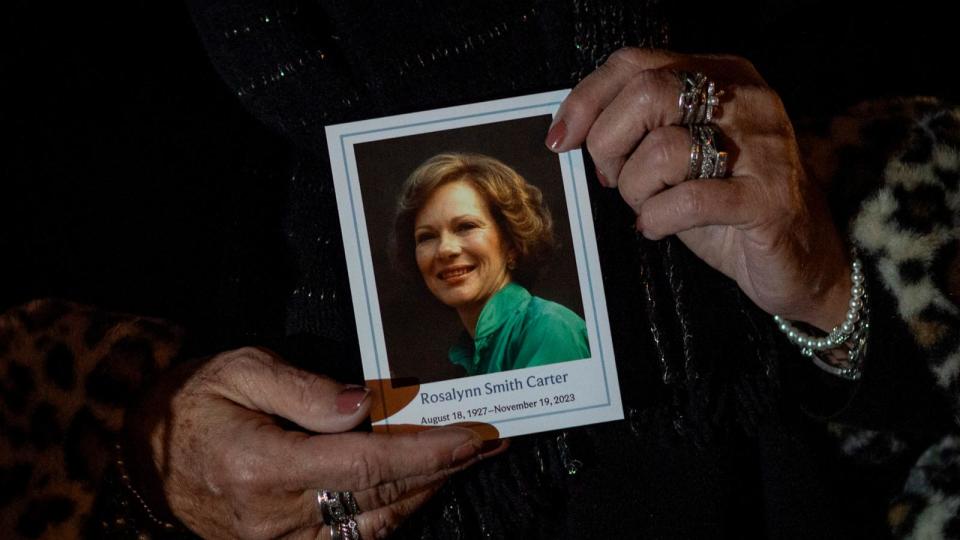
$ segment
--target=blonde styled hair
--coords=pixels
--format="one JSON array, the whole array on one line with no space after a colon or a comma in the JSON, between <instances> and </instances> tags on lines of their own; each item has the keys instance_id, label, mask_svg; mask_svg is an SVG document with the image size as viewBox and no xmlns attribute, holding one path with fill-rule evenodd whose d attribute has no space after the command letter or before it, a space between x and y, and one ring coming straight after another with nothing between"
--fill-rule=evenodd
<instances>
[{"instance_id":1,"label":"blonde styled hair","mask_svg":"<svg viewBox=\"0 0 960 540\"><path fill-rule=\"evenodd\" d=\"M485 155L465 153L442 153L428 159L414 170L405 181L397 205L394 233L395 254L401 269L411 275L418 275L415 257L414 224L418 213L436 189L451 182L464 181L470 183L484 198L508 247L512 249L514 256L511 278L527 286L535 279L539 267L552 253L555 247L551 217L539 188L530 184L513 169L497 159Z\"/></svg>"}]
</instances>

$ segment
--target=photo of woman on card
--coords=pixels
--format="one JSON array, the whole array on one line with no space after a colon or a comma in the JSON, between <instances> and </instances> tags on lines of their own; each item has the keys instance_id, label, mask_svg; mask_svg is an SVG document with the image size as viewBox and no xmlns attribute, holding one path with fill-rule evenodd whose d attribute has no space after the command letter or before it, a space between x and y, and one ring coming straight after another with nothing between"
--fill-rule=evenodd
<instances>
[{"instance_id":1,"label":"photo of woman on card","mask_svg":"<svg viewBox=\"0 0 960 540\"><path fill-rule=\"evenodd\" d=\"M590 352L584 320L564 305L529 294L528 289L553 252L554 244L553 223L540 191L507 165L489 156L465 153L442 153L429 158L410 174L403 186L398 203L394 230L397 262L402 270L421 278L426 289L439 301L454 310L465 328L462 337L449 349L449 361L464 368L469 376L588 358Z\"/></svg>"}]
</instances>

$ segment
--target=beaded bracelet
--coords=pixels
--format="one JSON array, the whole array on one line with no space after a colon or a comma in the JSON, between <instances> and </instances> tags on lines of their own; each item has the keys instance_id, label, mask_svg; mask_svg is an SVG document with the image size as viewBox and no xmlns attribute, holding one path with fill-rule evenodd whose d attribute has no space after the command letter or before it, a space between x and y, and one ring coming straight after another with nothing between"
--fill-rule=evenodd
<instances>
[{"instance_id":1,"label":"beaded bracelet","mask_svg":"<svg viewBox=\"0 0 960 540\"><path fill-rule=\"evenodd\" d=\"M869 327L867 297L864 285L865 277L862 271L862 263L858 258L852 261L851 282L851 297L844 320L841 324L833 328L826 336L818 337L807 334L793 326L790 322L778 315L774 315L774 320L790 342L800 347L803 355L811 358L818 367L836 376L851 380L860 379L862 360L866 346ZM845 358L841 353L845 350Z\"/></svg>"},{"instance_id":2,"label":"beaded bracelet","mask_svg":"<svg viewBox=\"0 0 960 540\"><path fill-rule=\"evenodd\" d=\"M134 486L125 465L123 447L118 443L114 446L117 454L115 462L122 487L136 500L138 505L152 523L156 527L165 532L178 532L182 531L181 527L172 522L162 519L154 513L144 498Z\"/></svg>"}]
</instances>

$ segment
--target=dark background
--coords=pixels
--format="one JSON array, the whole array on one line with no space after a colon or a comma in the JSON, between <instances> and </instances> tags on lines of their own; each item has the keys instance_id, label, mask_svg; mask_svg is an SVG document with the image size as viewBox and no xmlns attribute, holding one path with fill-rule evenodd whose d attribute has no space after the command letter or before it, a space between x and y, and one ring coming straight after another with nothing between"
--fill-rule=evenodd
<instances>
[{"instance_id":1,"label":"dark background","mask_svg":"<svg viewBox=\"0 0 960 540\"><path fill-rule=\"evenodd\" d=\"M255 246L282 246L279 217L285 197L287 151L278 137L260 126L227 89L210 64L183 3L176 1L112 1L47 3L27 1L8 3L0 23L3 46L0 55L0 124L5 135L0 156L0 307L13 306L33 298L60 297L113 310L167 317L193 330L190 336L218 347L246 344L216 334L235 313L223 312L219 298L237 285L221 279L228 267L237 267L248 256L223 238L242 238ZM261 296L283 294L288 256L281 250L251 250L263 264L247 265L244 296L262 306Z\"/></svg>"},{"instance_id":2,"label":"dark background","mask_svg":"<svg viewBox=\"0 0 960 540\"><path fill-rule=\"evenodd\" d=\"M403 183L409 174L426 159L443 152L475 152L495 157L514 169L530 183L540 188L554 221L554 231L559 247L555 257L548 261L530 293L559 303L584 317L570 230L558 157L544 147L542 140L551 122L550 115L415 135L359 144L354 147L378 291L391 376L396 379L414 378L419 384L465 376L465 371L447 360L447 350L465 330L454 310L438 302L423 285L418 275L413 281L398 272L390 250L396 201Z\"/></svg>"},{"instance_id":3,"label":"dark background","mask_svg":"<svg viewBox=\"0 0 960 540\"><path fill-rule=\"evenodd\" d=\"M36 297L57 296L119 310L169 317L188 326L197 337L231 314L218 312L215 295L234 285L219 278L240 256L221 240L226 233L265 246L281 246L279 220L285 195L285 146L244 112L209 64L184 5L176 1L39 2L16 0L5 4L0 23L0 125L5 136L0 153L0 306L7 307ZM918 1L882 8L871 2L798 1L770 3L757 0L733 3L667 2L675 12L672 43L679 50L746 54L783 98L793 117L839 111L858 100L877 96L928 94L957 99L957 85L950 80L957 23L943 12L946 4ZM289 278L288 255L281 250L255 253L260 264L245 266L254 274L237 294L263 297L283 295Z\"/></svg>"}]
</instances>

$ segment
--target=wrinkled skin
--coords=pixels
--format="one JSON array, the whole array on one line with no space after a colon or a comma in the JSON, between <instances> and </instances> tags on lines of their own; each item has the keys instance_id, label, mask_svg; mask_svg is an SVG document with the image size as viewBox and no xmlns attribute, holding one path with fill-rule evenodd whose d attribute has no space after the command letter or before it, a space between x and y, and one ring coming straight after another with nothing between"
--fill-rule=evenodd
<instances>
[{"instance_id":1,"label":"wrinkled skin","mask_svg":"<svg viewBox=\"0 0 960 540\"><path fill-rule=\"evenodd\" d=\"M637 215L637 229L654 240L675 234L700 258L732 279L762 309L827 330L842 321L849 295L849 258L820 193L805 173L791 124L781 102L748 61L733 57L689 56L660 51L622 49L576 87L562 105L545 142L553 151L567 151L585 143L597 166L600 182L618 191ZM247 348L191 363L172 373L143 401L136 427L130 426L132 451L154 458L139 469L145 485L158 486L154 499L200 535L211 538L330 538L330 529L321 525L315 489L353 490L362 512L357 519L363 539L383 538L428 499L450 475L481 458L481 442L471 430L447 428L406 435L347 433L368 415L370 400L338 382L294 369L268 351ZM725 91L716 123L722 132L722 148L731 152L730 178L685 181L692 142L687 128L678 125L680 83L671 69L706 72ZM284 428L276 418L287 419L304 430Z\"/></svg>"},{"instance_id":2,"label":"wrinkled skin","mask_svg":"<svg viewBox=\"0 0 960 540\"><path fill-rule=\"evenodd\" d=\"M831 219L821 192L808 178L801 160L793 128L780 100L746 59L726 56L693 56L653 50L621 49L572 91L560 108L546 142L554 151L567 151L584 143L594 160L601 183L619 190L624 200L637 214L636 226L647 238L656 239L675 234L702 260L737 282L742 291L763 310L827 330L842 322L850 295L850 258ZM692 140L688 129L680 124L679 94L682 86L673 70L705 72L724 91L716 124L722 133L720 148L731 152L730 178L685 180L689 165Z\"/></svg>"},{"instance_id":3,"label":"wrinkled skin","mask_svg":"<svg viewBox=\"0 0 960 540\"><path fill-rule=\"evenodd\" d=\"M370 400L363 390L292 368L269 351L248 347L182 366L153 391L139 410L137 428L131 427L131 445L142 455L152 455L155 468L143 467L144 484L158 486L172 514L204 538L330 538L329 528L322 526L316 495L317 488L353 491L362 512L357 519L363 539L383 538L436 491L447 476L479 460L482 442L472 430L447 428L400 435L348 432L369 415ZM279 425L279 417L303 427L302 431Z\"/></svg>"}]
</instances>

